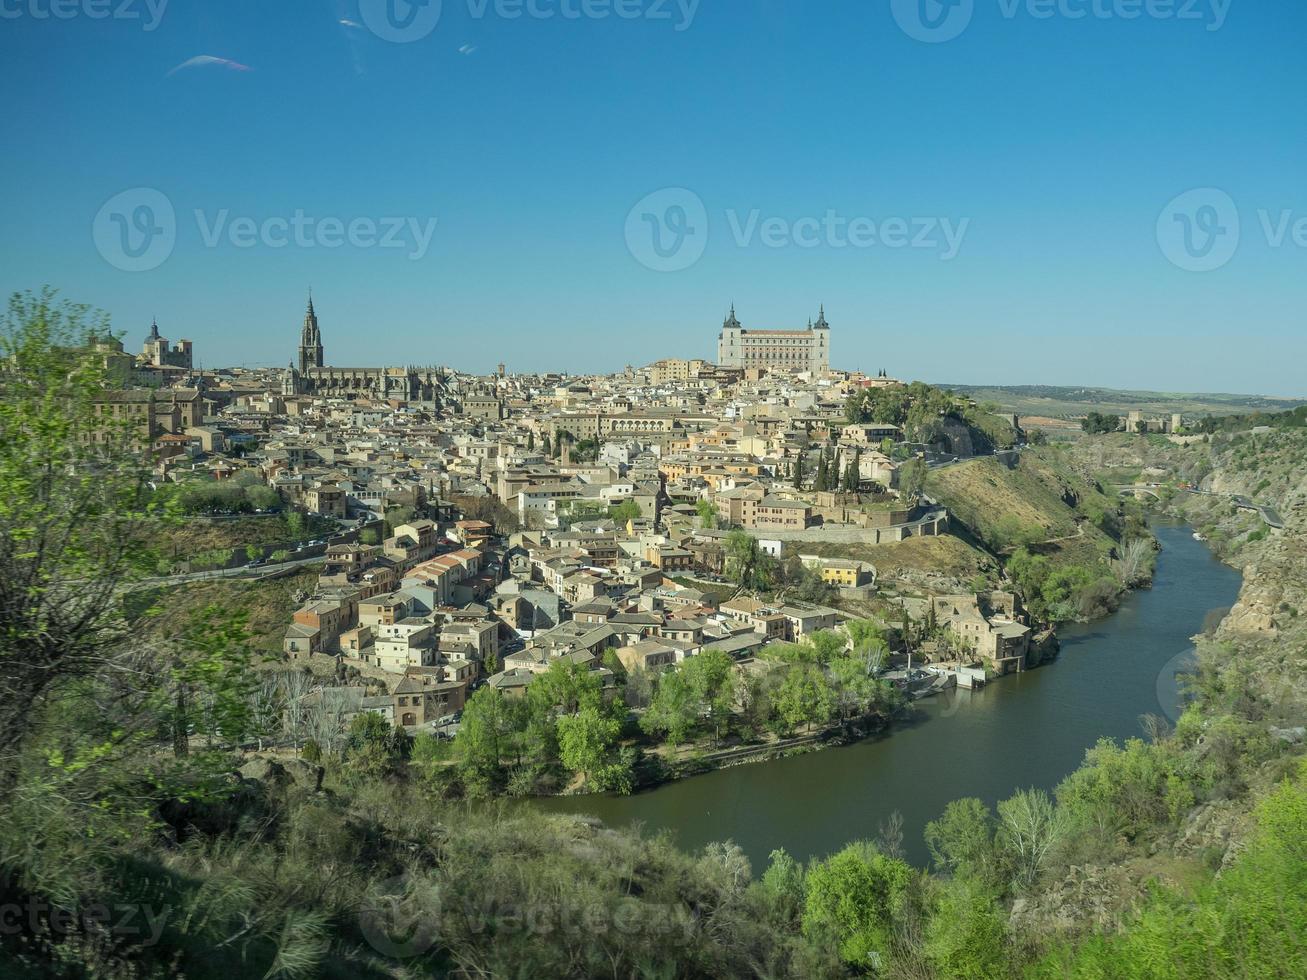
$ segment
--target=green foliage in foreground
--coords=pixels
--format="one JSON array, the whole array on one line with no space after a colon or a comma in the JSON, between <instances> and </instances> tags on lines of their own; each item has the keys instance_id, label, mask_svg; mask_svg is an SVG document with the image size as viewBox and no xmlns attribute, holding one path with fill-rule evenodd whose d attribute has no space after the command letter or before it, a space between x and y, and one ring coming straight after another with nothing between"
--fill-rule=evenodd
<instances>
[{"instance_id":1,"label":"green foliage in foreground","mask_svg":"<svg viewBox=\"0 0 1307 980\"><path fill-rule=\"evenodd\" d=\"M1307 769L1302 768L1295 781L1287 781L1257 808L1257 830L1231 868L1188 895L1174 888L1154 888L1143 907L1120 934L1095 937L1077 948L1066 947L1047 957L1031 974L1039 977L1116 978L1150 977L1179 980L1198 977L1290 977L1307 975Z\"/></svg>"}]
</instances>

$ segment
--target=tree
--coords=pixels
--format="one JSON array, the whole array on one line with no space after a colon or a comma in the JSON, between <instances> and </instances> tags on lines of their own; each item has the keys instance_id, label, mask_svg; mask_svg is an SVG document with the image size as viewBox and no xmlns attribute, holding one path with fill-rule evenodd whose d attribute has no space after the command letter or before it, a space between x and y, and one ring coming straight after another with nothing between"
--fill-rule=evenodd
<instances>
[{"instance_id":1,"label":"tree","mask_svg":"<svg viewBox=\"0 0 1307 980\"><path fill-rule=\"evenodd\" d=\"M503 695L497 688L486 686L476 691L466 703L456 742L462 756L462 764L466 769L483 778L493 775L499 769L512 729L512 713Z\"/></svg>"},{"instance_id":2,"label":"tree","mask_svg":"<svg viewBox=\"0 0 1307 980\"><path fill-rule=\"evenodd\" d=\"M87 345L93 337L108 333L107 322L84 307L58 301L49 289L37 294L14 294L0 324L0 603L5 628L0 629L0 799L12 784L20 752L43 713L37 709L55 692L108 666L124 653L131 633L123 618L119 590L158 566L146 545L163 514L148 487L150 471L140 426L102 410L111 379Z\"/></svg>"},{"instance_id":3,"label":"tree","mask_svg":"<svg viewBox=\"0 0 1307 980\"><path fill-rule=\"evenodd\" d=\"M845 651L846 641L843 635L833 630L821 630L811 635L808 642L816 652L816 660L819 664L826 665Z\"/></svg>"},{"instance_id":4,"label":"tree","mask_svg":"<svg viewBox=\"0 0 1307 980\"><path fill-rule=\"evenodd\" d=\"M813 664L799 664L790 667L775 694L774 705L779 719L785 730L791 732L803 724L810 731L813 724L821 724L829 719L832 709L831 695L821 670Z\"/></svg>"},{"instance_id":5,"label":"tree","mask_svg":"<svg viewBox=\"0 0 1307 980\"><path fill-rule=\"evenodd\" d=\"M304 519L304 515L298 511L293 509L288 509L284 516L288 536L293 541L298 542L303 538L305 524Z\"/></svg>"},{"instance_id":6,"label":"tree","mask_svg":"<svg viewBox=\"0 0 1307 980\"><path fill-rule=\"evenodd\" d=\"M713 529L717 527L718 510L712 502L705 498L702 498L696 502L696 510L700 520L700 526L705 529Z\"/></svg>"},{"instance_id":7,"label":"tree","mask_svg":"<svg viewBox=\"0 0 1307 980\"><path fill-rule=\"evenodd\" d=\"M587 705L576 714L560 717L557 723L561 762L566 768L583 776L583 784L588 784L592 776L608 764L621 728L620 723L594 705Z\"/></svg>"},{"instance_id":8,"label":"tree","mask_svg":"<svg viewBox=\"0 0 1307 980\"><path fill-rule=\"evenodd\" d=\"M861 484L860 467L860 460L861 450L857 448L852 458L848 460L845 472L843 489L848 492L856 492Z\"/></svg>"},{"instance_id":9,"label":"tree","mask_svg":"<svg viewBox=\"0 0 1307 980\"><path fill-rule=\"evenodd\" d=\"M935 865L939 870L958 878L973 880L985 886L999 885L994 872L998 862L995 838L997 828L993 813L981 800L969 797L950 802L940 817L927 823L924 836Z\"/></svg>"},{"instance_id":10,"label":"tree","mask_svg":"<svg viewBox=\"0 0 1307 980\"><path fill-rule=\"evenodd\" d=\"M761 549L756 538L742 530L734 530L728 534L724 544L724 555L727 574L735 580L741 587L761 591L770 587L773 578L772 567L773 562Z\"/></svg>"},{"instance_id":11,"label":"tree","mask_svg":"<svg viewBox=\"0 0 1307 980\"><path fill-rule=\"evenodd\" d=\"M1051 849L1061 839L1064 823L1053 801L1046 792L1036 789L1020 791L998 804L999 830L998 839L1012 858L1018 882L1027 887L1033 885L1044 867Z\"/></svg>"},{"instance_id":12,"label":"tree","mask_svg":"<svg viewBox=\"0 0 1307 980\"><path fill-rule=\"evenodd\" d=\"M857 967L878 971L889 953L894 918L904 909L913 877L912 869L904 861L886 857L867 841L852 843L835 855L810 867L805 878L806 893L803 916L803 931L814 939L833 938L844 961Z\"/></svg>"},{"instance_id":13,"label":"tree","mask_svg":"<svg viewBox=\"0 0 1307 980\"><path fill-rule=\"evenodd\" d=\"M391 771L400 754L404 735L402 729L397 730L381 715L372 711L362 711L352 719L346 736L346 752L347 772L375 777L383 776Z\"/></svg>"},{"instance_id":14,"label":"tree","mask_svg":"<svg viewBox=\"0 0 1307 980\"><path fill-rule=\"evenodd\" d=\"M769 858L769 864L759 883L783 921L790 922L802 911L804 900L804 874L802 865L782 848L771 851Z\"/></svg>"},{"instance_id":15,"label":"tree","mask_svg":"<svg viewBox=\"0 0 1307 980\"><path fill-rule=\"evenodd\" d=\"M673 747L687 740L698 720L699 700L683 672L673 668L660 675L656 691L650 705L640 720L640 727L649 734L662 733L666 742Z\"/></svg>"},{"instance_id":16,"label":"tree","mask_svg":"<svg viewBox=\"0 0 1307 980\"><path fill-rule=\"evenodd\" d=\"M927 925L924 949L926 957L935 967L936 975L977 980L1002 980L1019 972L1012 969L1008 956L1008 939L1004 916L989 893L968 881L950 881L937 892L933 913Z\"/></svg>"},{"instance_id":17,"label":"tree","mask_svg":"<svg viewBox=\"0 0 1307 980\"><path fill-rule=\"evenodd\" d=\"M880 682L873 677L865 660L856 656L846 656L830 661L829 672L835 705L842 721L850 718L863 716L871 713L880 705L883 695Z\"/></svg>"},{"instance_id":18,"label":"tree","mask_svg":"<svg viewBox=\"0 0 1307 980\"><path fill-rule=\"evenodd\" d=\"M806 481L805 464L805 454L801 449L797 455L793 465L793 473L792 475L793 483L796 489L802 490Z\"/></svg>"},{"instance_id":19,"label":"tree","mask_svg":"<svg viewBox=\"0 0 1307 980\"><path fill-rule=\"evenodd\" d=\"M257 731L251 707L260 680L254 669L245 613L232 613L218 605L209 605L193 616L182 631L181 640L173 649L169 691L160 691L165 714L169 718L175 756L182 757L189 753L189 736L192 732L204 734L210 743L236 744Z\"/></svg>"},{"instance_id":20,"label":"tree","mask_svg":"<svg viewBox=\"0 0 1307 980\"><path fill-rule=\"evenodd\" d=\"M686 660L680 669L701 710L706 712L714 728L715 739L720 740L722 727L729 719L734 703L734 661L727 653L716 649L705 649L701 653Z\"/></svg>"},{"instance_id":21,"label":"tree","mask_svg":"<svg viewBox=\"0 0 1307 980\"><path fill-rule=\"evenodd\" d=\"M527 449L529 453L535 450L535 435L534 430L528 430L527 439Z\"/></svg>"},{"instance_id":22,"label":"tree","mask_svg":"<svg viewBox=\"0 0 1307 980\"><path fill-rule=\"evenodd\" d=\"M625 524L629 521L640 519L643 513L639 504L634 499L627 499L618 504L611 507L609 511L610 518L620 524Z\"/></svg>"},{"instance_id":23,"label":"tree","mask_svg":"<svg viewBox=\"0 0 1307 980\"><path fill-rule=\"evenodd\" d=\"M826 469L826 453L822 452L817 458L817 478L813 482L813 489L819 493L830 489L830 475Z\"/></svg>"},{"instance_id":24,"label":"tree","mask_svg":"<svg viewBox=\"0 0 1307 980\"><path fill-rule=\"evenodd\" d=\"M928 470L924 461L918 458L913 458L903 462L898 468L898 479L899 489L902 494L909 498L919 496L923 491Z\"/></svg>"},{"instance_id":25,"label":"tree","mask_svg":"<svg viewBox=\"0 0 1307 980\"><path fill-rule=\"evenodd\" d=\"M536 677L527 689L527 700L546 712L561 715L572 715L587 707L601 705L602 699L599 672L561 657L553 661L548 670Z\"/></svg>"}]
</instances>

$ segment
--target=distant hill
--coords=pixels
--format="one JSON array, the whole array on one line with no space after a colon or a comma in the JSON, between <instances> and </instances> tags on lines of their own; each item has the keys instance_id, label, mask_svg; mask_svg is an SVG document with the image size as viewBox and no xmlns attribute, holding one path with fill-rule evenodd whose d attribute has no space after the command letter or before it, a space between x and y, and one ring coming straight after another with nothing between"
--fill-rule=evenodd
<instances>
[{"instance_id":1,"label":"distant hill","mask_svg":"<svg viewBox=\"0 0 1307 980\"><path fill-rule=\"evenodd\" d=\"M1178 412L1199 415L1222 415L1264 411L1286 411L1307 404L1307 399L1294 399L1257 395L1222 393L1183 393L1051 385L985 386L948 384L941 386L982 403L993 402L1006 411L1025 415L1064 416L1081 416L1091 411L1124 413L1133 410L1157 413Z\"/></svg>"}]
</instances>

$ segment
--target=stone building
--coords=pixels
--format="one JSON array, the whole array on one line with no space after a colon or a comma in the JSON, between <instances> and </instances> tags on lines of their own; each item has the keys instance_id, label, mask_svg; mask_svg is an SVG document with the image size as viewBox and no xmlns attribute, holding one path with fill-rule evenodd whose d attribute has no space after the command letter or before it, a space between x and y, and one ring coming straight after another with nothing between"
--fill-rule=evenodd
<instances>
[{"instance_id":1,"label":"stone building","mask_svg":"<svg viewBox=\"0 0 1307 980\"><path fill-rule=\"evenodd\" d=\"M367 368L347 368L329 367L324 364L324 349L317 316L310 296L304 319L296 360L292 362L283 378L282 391L284 396L305 395L332 398L436 402L444 382L439 371L433 368L401 367Z\"/></svg>"},{"instance_id":2,"label":"stone building","mask_svg":"<svg viewBox=\"0 0 1307 980\"><path fill-rule=\"evenodd\" d=\"M719 335L718 364L724 368L759 369L763 368L820 374L828 373L830 364L830 329L825 317L823 306L815 324L811 320L805 330L756 330L744 328L737 318L733 304Z\"/></svg>"},{"instance_id":3,"label":"stone building","mask_svg":"<svg viewBox=\"0 0 1307 980\"><path fill-rule=\"evenodd\" d=\"M155 367L174 367L188 370L192 369L192 342L185 339L179 340L176 345L170 346L169 341L160 335L156 319L152 324L150 333L147 337L142 350L141 359L144 364Z\"/></svg>"}]
</instances>

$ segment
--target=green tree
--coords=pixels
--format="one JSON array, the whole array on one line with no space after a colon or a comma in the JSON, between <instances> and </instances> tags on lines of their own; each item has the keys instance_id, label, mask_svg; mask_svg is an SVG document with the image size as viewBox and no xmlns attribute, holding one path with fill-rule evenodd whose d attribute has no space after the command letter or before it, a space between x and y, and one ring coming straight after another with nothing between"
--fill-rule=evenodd
<instances>
[{"instance_id":1,"label":"green tree","mask_svg":"<svg viewBox=\"0 0 1307 980\"><path fill-rule=\"evenodd\" d=\"M936 868L955 877L974 881L984 886L997 886L998 848L995 840L997 827L993 812L977 798L963 798L949 803L940 817L927 823L924 836Z\"/></svg>"},{"instance_id":2,"label":"green tree","mask_svg":"<svg viewBox=\"0 0 1307 980\"><path fill-rule=\"evenodd\" d=\"M346 771L352 775L378 777L390 774L402 751L403 730L395 730L384 717L374 711L364 711L354 716L347 731L345 753Z\"/></svg>"},{"instance_id":3,"label":"green tree","mask_svg":"<svg viewBox=\"0 0 1307 980\"><path fill-rule=\"evenodd\" d=\"M905 908L913 875L911 868L903 861L886 857L867 841L852 843L835 855L810 867L805 878L806 893L803 916L803 930L809 937L819 941L830 937L836 942L842 959L858 968L879 971L888 961L894 920Z\"/></svg>"},{"instance_id":4,"label":"green tree","mask_svg":"<svg viewBox=\"0 0 1307 980\"><path fill-rule=\"evenodd\" d=\"M724 543L724 555L727 574L743 588L764 591L771 586L773 579L773 560L762 551L757 539L744 531L736 529L728 533Z\"/></svg>"},{"instance_id":5,"label":"green tree","mask_svg":"<svg viewBox=\"0 0 1307 980\"><path fill-rule=\"evenodd\" d=\"M257 731L251 708L252 695L260 680L254 670L254 656L250 648L246 614L232 612L218 605L208 605L189 619L173 652L170 676L171 696L161 693L175 755L181 757L189 754L189 734L203 734L210 744L235 745Z\"/></svg>"},{"instance_id":6,"label":"green tree","mask_svg":"<svg viewBox=\"0 0 1307 980\"><path fill-rule=\"evenodd\" d=\"M768 896L784 922L793 921L802 911L805 897L803 866L782 848L771 851L769 858L769 864L760 881L762 889Z\"/></svg>"},{"instance_id":7,"label":"green tree","mask_svg":"<svg viewBox=\"0 0 1307 980\"><path fill-rule=\"evenodd\" d=\"M298 542L302 540L305 526L304 515L299 511L292 509L288 509L285 513L284 518L289 539L294 542Z\"/></svg>"},{"instance_id":8,"label":"green tree","mask_svg":"<svg viewBox=\"0 0 1307 980\"><path fill-rule=\"evenodd\" d=\"M681 671L697 702L699 711L706 711L716 739L720 740L723 728L729 721L734 705L734 661L727 653L716 649L707 649L683 662Z\"/></svg>"},{"instance_id":9,"label":"green tree","mask_svg":"<svg viewBox=\"0 0 1307 980\"><path fill-rule=\"evenodd\" d=\"M652 734L661 733L668 745L675 746L685 741L692 732L698 720L700 702L689 682L681 670L673 669L661 674L651 704L640 719L640 726L646 732Z\"/></svg>"},{"instance_id":10,"label":"green tree","mask_svg":"<svg viewBox=\"0 0 1307 980\"><path fill-rule=\"evenodd\" d=\"M588 785L592 776L608 765L621 728L620 723L595 705L588 705L575 714L560 717L557 723L561 762L566 768L582 776L584 784Z\"/></svg>"},{"instance_id":11,"label":"green tree","mask_svg":"<svg viewBox=\"0 0 1307 980\"><path fill-rule=\"evenodd\" d=\"M800 726L806 726L809 731L814 724L824 724L830 717L832 710L831 693L820 668L812 664L797 664L788 669L774 696L773 701L777 716L785 731L792 732Z\"/></svg>"},{"instance_id":12,"label":"green tree","mask_svg":"<svg viewBox=\"0 0 1307 980\"><path fill-rule=\"evenodd\" d=\"M508 750L514 729L513 713L502 693L496 688L485 686L476 691L466 703L456 742L463 768L476 778L489 779L497 775L504 753Z\"/></svg>"},{"instance_id":13,"label":"green tree","mask_svg":"<svg viewBox=\"0 0 1307 980\"><path fill-rule=\"evenodd\" d=\"M826 455L824 451L819 454L818 465L813 485L814 492L823 492L829 489L829 478Z\"/></svg>"},{"instance_id":14,"label":"green tree","mask_svg":"<svg viewBox=\"0 0 1307 980\"><path fill-rule=\"evenodd\" d=\"M1004 916L990 893L968 881L959 880L944 883L938 891L927 927L924 948L926 957L934 966L939 976L972 980L1002 980L1015 974L1008 953L1008 939Z\"/></svg>"},{"instance_id":15,"label":"green tree","mask_svg":"<svg viewBox=\"0 0 1307 980\"><path fill-rule=\"evenodd\" d=\"M599 707L602 702L600 673L565 658L553 660L548 670L534 678L527 690L527 700L545 712L563 715L572 715L587 707Z\"/></svg>"},{"instance_id":16,"label":"green tree","mask_svg":"<svg viewBox=\"0 0 1307 980\"><path fill-rule=\"evenodd\" d=\"M871 714L881 707L884 700L882 684L873 677L864 658L853 655L839 657L831 661L828 669L836 709L842 721Z\"/></svg>"},{"instance_id":17,"label":"green tree","mask_svg":"<svg viewBox=\"0 0 1307 980\"><path fill-rule=\"evenodd\" d=\"M718 512L716 506L710 501L705 498L701 498L696 503L696 510L700 520L700 526L705 529L713 529L717 527Z\"/></svg>"},{"instance_id":18,"label":"green tree","mask_svg":"<svg viewBox=\"0 0 1307 980\"><path fill-rule=\"evenodd\" d=\"M898 468L897 472L899 489L901 493L910 498L921 494L924 490L928 469L924 461L914 457L903 462Z\"/></svg>"},{"instance_id":19,"label":"green tree","mask_svg":"<svg viewBox=\"0 0 1307 980\"><path fill-rule=\"evenodd\" d=\"M41 716L40 708L60 689L105 667L126 652L131 632L123 617L119 589L150 572L158 563L145 544L161 515L147 485L151 475L140 428L105 409L103 398L111 383L102 363L87 349L91 338L108 333L106 320L47 291L14 295L0 324L0 608L4 609L0 643L0 796L12 782L21 749Z\"/></svg>"},{"instance_id":20,"label":"green tree","mask_svg":"<svg viewBox=\"0 0 1307 980\"><path fill-rule=\"evenodd\" d=\"M628 499L609 508L609 517L620 524L624 524L632 520L639 520L643 513L638 503L632 499Z\"/></svg>"}]
</instances>

